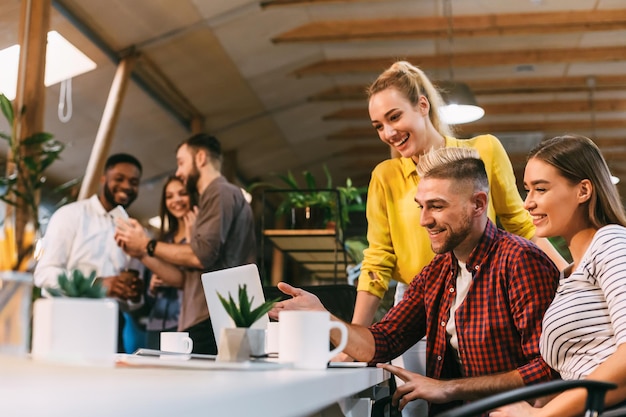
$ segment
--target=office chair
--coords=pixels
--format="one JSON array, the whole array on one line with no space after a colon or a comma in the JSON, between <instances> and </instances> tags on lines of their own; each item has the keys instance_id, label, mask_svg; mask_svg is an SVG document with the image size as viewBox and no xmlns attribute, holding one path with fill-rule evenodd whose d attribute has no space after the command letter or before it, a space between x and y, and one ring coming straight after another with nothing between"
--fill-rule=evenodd
<instances>
[{"instance_id":1,"label":"office chair","mask_svg":"<svg viewBox=\"0 0 626 417\"><path fill-rule=\"evenodd\" d=\"M439 414L435 417L466 417L479 416L488 411L504 405L557 393L574 388L586 388L588 393L586 404L586 408L585 417L611 417L626 416L626 408L622 409L622 414L608 414L613 412L613 409L605 414L601 414L603 409L605 395L608 390L616 388L616 384L590 380L557 380L549 382L520 388L494 395L447 411Z\"/></svg>"}]
</instances>

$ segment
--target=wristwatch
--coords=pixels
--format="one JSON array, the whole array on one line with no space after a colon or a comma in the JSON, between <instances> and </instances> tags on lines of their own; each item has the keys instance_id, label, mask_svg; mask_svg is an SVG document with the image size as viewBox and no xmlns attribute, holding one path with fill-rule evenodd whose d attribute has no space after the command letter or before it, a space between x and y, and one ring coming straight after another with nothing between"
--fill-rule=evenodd
<instances>
[{"instance_id":1,"label":"wristwatch","mask_svg":"<svg viewBox=\"0 0 626 417\"><path fill-rule=\"evenodd\" d=\"M147 255L151 257L155 256L154 255L154 252L156 247L157 241L156 239L151 239L147 244L146 249Z\"/></svg>"}]
</instances>

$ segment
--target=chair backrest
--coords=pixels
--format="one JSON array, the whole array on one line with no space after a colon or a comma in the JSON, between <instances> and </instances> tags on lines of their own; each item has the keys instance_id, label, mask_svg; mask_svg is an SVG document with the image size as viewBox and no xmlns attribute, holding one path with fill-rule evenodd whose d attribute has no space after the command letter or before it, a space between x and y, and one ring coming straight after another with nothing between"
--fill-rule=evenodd
<instances>
[{"instance_id":1,"label":"chair backrest","mask_svg":"<svg viewBox=\"0 0 626 417\"><path fill-rule=\"evenodd\" d=\"M590 380L558 380L524 387L491 396L447 411L437 415L436 417L469 417L476 416L498 407L509 404L533 398L537 398L571 389L585 387L588 392L586 404L586 416L597 416L603 409L604 398L607 390L617 388L616 384Z\"/></svg>"},{"instance_id":2,"label":"chair backrest","mask_svg":"<svg viewBox=\"0 0 626 417\"><path fill-rule=\"evenodd\" d=\"M347 322L352 320L356 298L356 287L345 284L327 285L305 286L300 288L317 296L330 313ZM266 299L272 299L276 298L287 299L291 297L284 294L277 287L271 286L267 286L262 289Z\"/></svg>"}]
</instances>

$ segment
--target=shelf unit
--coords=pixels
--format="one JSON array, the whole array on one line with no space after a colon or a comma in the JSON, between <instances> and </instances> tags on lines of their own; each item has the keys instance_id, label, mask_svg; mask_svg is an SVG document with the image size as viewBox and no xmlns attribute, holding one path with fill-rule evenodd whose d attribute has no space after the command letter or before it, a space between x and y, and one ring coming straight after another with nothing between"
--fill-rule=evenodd
<instances>
[{"instance_id":1,"label":"shelf unit","mask_svg":"<svg viewBox=\"0 0 626 417\"><path fill-rule=\"evenodd\" d=\"M323 281L333 280L334 284L345 283L347 279L346 269L349 262L353 261L344 248L344 244L338 229L338 220L334 229L266 229L264 218L262 224L262 252L266 240L270 242L272 246L280 250L312 274L313 278ZM264 208L266 202L264 194L263 198ZM336 190L328 190L336 193Z\"/></svg>"}]
</instances>

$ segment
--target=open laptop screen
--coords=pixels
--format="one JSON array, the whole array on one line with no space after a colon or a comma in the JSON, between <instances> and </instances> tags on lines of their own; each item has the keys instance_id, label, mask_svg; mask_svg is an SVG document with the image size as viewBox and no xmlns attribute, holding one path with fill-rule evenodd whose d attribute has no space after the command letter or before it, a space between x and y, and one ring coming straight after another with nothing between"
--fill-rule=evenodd
<instances>
[{"instance_id":1,"label":"open laptop screen","mask_svg":"<svg viewBox=\"0 0 626 417\"><path fill-rule=\"evenodd\" d=\"M204 273L201 278L208 307L214 334L217 345L219 348L221 328L232 328L236 327L221 303L217 295L217 291L224 297L228 299L228 293L232 295L233 299L237 300L239 285L246 284L249 297L253 297L252 308L259 306L265 301L261 280L257 266L254 263L241 266ZM256 328L266 328L270 317L266 314L251 327Z\"/></svg>"}]
</instances>

